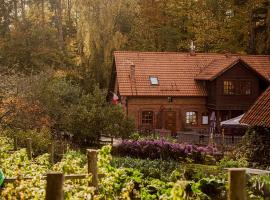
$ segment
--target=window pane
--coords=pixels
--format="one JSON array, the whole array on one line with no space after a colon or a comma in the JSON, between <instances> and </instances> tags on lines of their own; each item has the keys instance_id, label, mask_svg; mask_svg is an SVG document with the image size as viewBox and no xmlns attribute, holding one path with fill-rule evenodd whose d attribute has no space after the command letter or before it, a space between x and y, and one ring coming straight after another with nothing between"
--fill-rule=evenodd
<instances>
[{"instance_id":1,"label":"window pane","mask_svg":"<svg viewBox=\"0 0 270 200\"><path fill-rule=\"evenodd\" d=\"M197 113L195 112L186 112L186 124L192 125L196 125L197 123Z\"/></svg>"},{"instance_id":2,"label":"window pane","mask_svg":"<svg viewBox=\"0 0 270 200\"><path fill-rule=\"evenodd\" d=\"M223 89L224 87L223 93L226 95L231 95L235 94L235 85L233 81L224 81L223 84Z\"/></svg>"},{"instance_id":3,"label":"window pane","mask_svg":"<svg viewBox=\"0 0 270 200\"><path fill-rule=\"evenodd\" d=\"M247 80L231 80L229 81L227 80L223 82L223 91L224 95L249 95L251 94L251 90L252 86L251 81Z\"/></svg>"},{"instance_id":4,"label":"window pane","mask_svg":"<svg viewBox=\"0 0 270 200\"><path fill-rule=\"evenodd\" d=\"M153 111L143 111L142 114L142 124L145 125L152 125L153 123Z\"/></svg>"},{"instance_id":5,"label":"window pane","mask_svg":"<svg viewBox=\"0 0 270 200\"><path fill-rule=\"evenodd\" d=\"M152 85L158 85L159 84L158 79L157 77L150 77L151 86Z\"/></svg>"},{"instance_id":6,"label":"window pane","mask_svg":"<svg viewBox=\"0 0 270 200\"><path fill-rule=\"evenodd\" d=\"M251 81L241 81L240 86L241 84L241 94L244 95L250 95L251 93Z\"/></svg>"}]
</instances>

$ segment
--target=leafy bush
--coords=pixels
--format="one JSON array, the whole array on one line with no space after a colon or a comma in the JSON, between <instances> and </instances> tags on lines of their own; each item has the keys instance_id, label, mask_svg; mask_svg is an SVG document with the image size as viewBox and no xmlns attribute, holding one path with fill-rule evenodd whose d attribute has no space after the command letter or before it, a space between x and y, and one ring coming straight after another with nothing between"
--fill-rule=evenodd
<instances>
[{"instance_id":1,"label":"leafy bush","mask_svg":"<svg viewBox=\"0 0 270 200\"><path fill-rule=\"evenodd\" d=\"M225 178L224 177L224 171L222 171L222 169L217 166L208 165L196 164L186 164L181 167L180 170L175 171L174 173L178 173L178 178L191 181L198 181L206 177L218 177L221 179ZM174 174L173 177L176 178L177 178L177 174Z\"/></svg>"},{"instance_id":2,"label":"leafy bush","mask_svg":"<svg viewBox=\"0 0 270 200\"><path fill-rule=\"evenodd\" d=\"M2 116L0 120L1 126L6 128L10 128L18 130L41 129L45 127L49 128L52 126L52 122L50 118L46 113L40 102L34 100L34 101L27 100L26 98L20 97L16 96L18 97L12 97L6 98L1 102L0 107L0 116Z\"/></svg>"},{"instance_id":3,"label":"leafy bush","mask_svg":"<svg viewBox=\"0 0 270 200\"><path fill-rule=\"evenodd\" d=\"M209 146L205 147L201 147L194 145L182 144L172 143L161 140L143 140L141 141L125 140L113 149L113 154L121 156L128 156L137 158L148 159L162 159L185 160L186 158L190 158L196 163L203 163L209 160L209 155L214 156L219 153L216 148Z\"/></svg>"},{"instance_id":4,"label":"leafy bush","mask_svg":"<svg viewBox=\"0 0 270 200\"><path fill-rule=\"evenodd\" d=\"M212 177L210 178L203 178L196 182L192 185L192 189L193 193L198 194L200 194L203 198L204 199L226 199L226 195L225 180L219 179Z\"/></svg>"},{"instance_id":5,"label":"leafy bush","mask_svg":"<svg viewBox=\"0 0 270 200\"><path fill-rule=\"evenodd\" d=\"M120 196L130 200L134 198L141 199L169 199L173 200L182 199L212 199L221 200L226 199L226 191L225 187L226 183L224 178L220 176L216 176L216 179L213 175L221 173L218 167L214 166L193 165L185 165L177 167L177 162L172 162L172 165L168 164L171 170L164 169L167 161L157 160L144 160L129 158L117 158L105 164L107 165L106 178L101 182L106 183L106 187L104 184L104 191L106 191L106 197L111 197L110 195L118 196L125 194L125 196ZM200 170L201 176L197 175L198 179L190 180L186 180L187 177L184 177L184 174L187 169L194 169L194 177ZM157 174L152 174L151 171L157 171L153 168L160 168L159 173L169 174L169 172L175 168L175 169L170 176L161 178L160 180L153 177ZM120 185L125 188L121 190L118 189ZM129 173L130 177L126 177ZM109 157L110 161L113 158ZM180 175L177 178L176 174ZM125 167L132 167L132 169ZM171 181L176 181L175 183Z\"/></svg>"},{"instance_id":6,"label":"leafy bush","mask_svg":"<svg viewBox=\"0 0 270 200\"><path fill-rule=\"evenodd\" d=\"M139 170L143 175L144 178L152 178L159 179L165 182L171 181L170 177L173 171L180 168L180 163L173 160L161 160L159 159L155 160L151 160L137 159L129 157L114 157L112 160L111 165L116 168L131 168Z\"/></svg>"},{"instance_id":7,"label":"leafy bush","mask_svg":"<svg viewBox=\"0 0 270 200\"><path fill-rule=\"evenodd\" d=\"M265 199L269 199L270 193L270 175L262 175L260 176L254 176L250 177L248 185L248 189L249 197L252 199L260 199L262 197Z\"/></svg>"},{"instance_id":8,"label":"leafy bush","mask_svg":"<svg viewBox=\"0 0 270 200\"><path fill-rule=\"evenodd\" d=\"M91 142L96 142L99 138L101 134L117 136L118 137L126 137L134 131L134 125L133 120L127 118L120 106L112 106L106 100L106 91L100 89L96 86L88 93L83 92L82 88L65 77L59 77L49 79L39 86L40 90L36 90L35 98L37 98L41 103L54 123L54 128L57 132L64 131L73 135L74 141L82 145L86 140L87 145Z\"/></svg>"},{"instance_id":9,"label":"leafy bush","mask_svg":"<svg viewBox=\"0 0 270 200\"><path fill-rule=\"evenodd\" d=\"M67 130L72 133L77 140L82 141L86 139L89 141L97 140L101 134L111 135L119 137L126 137L131 134L134 130L134 125L133 121L125 116L123 109L119 106L112 106L106 101L106 97L105 93L96 87L92 94L84 95L79 100L78 104L71 105L66 111L65 116L65 123Z\"/></svg>"},{"instance_id":10,"label":"leafy bush","mask_svg":"<svg viewBox=\"0 0 270 200\"><path fill-rule=\"evenodd\" d=\"M220 163L218 163L220 167L225 168L243 167L248 167L249 164L247 160L243 157L240 158L236 160L237 159L233 159L227 156L225 156L218 162Z\"/></svg>"},{"instance_id":11,"label":"leafy bush","mask_svg":"<svg viewBox=\"0 0 270 200\"><path fill-rule=\"evenodd\" d=\"M236 158L240 158L243 157L247 159L247 161L253 165L253 163L260 166L264 166L266 167L270 165L270 129L265 128L261 127L253 127L255 128L250 128L246 133L244 137L243 141L236 150L234 154Z\"/></svg>"},{"instance_id":12,"label":"leafy bush","mask_svg":"<svg viewBox=\"0 0 270 200\"><path fill-rule=\"evenodd\" d=\"M72 151L65 154L64 158L60 162L53 166L49 163L49 155L45 154L37 157L33 160L29 160L25 149L21 149L12 153L8 152L14 148L10 144L11 141L8 138L2 137L0 139L0 159L1 167L6 177L19 177L14 183L9 183L4 185L4 188L0 192L1 199L5 199L9 200L18 199L22 200L29 199L45 199L45 191L46 181L42 178L47 172L52 170L61 172L66 173L87 173L86 160L85 156L77 152ZM89 187L89 182L92 176L90 176L85 179L73 181L71 180L66 180L64 185L65 199L92 199L94 192L94 188ZM21 177L35 177L31 180L22 180Z\"/></svg>"},{"instance_id":13,"label":"leafy bush","mask_svg":"<svg viewBox=\"0 0 270 200\"><path fill-rule=\"evenodd\" d=\"M6 130L2 130L1 135L8 136L8 137L13 139L16 137L18 142L18 146L22 147L26 147L27 142L27 138L31 138L32 140L32 146L34 154L35 155L40 155L40 154L48 152L48 144L52 143L53 141L53 139L51 133L48 129L41 129L40 131L36 130L32 130L24 131L20 130L4 129Z\"/></svg>"}]
</instances>

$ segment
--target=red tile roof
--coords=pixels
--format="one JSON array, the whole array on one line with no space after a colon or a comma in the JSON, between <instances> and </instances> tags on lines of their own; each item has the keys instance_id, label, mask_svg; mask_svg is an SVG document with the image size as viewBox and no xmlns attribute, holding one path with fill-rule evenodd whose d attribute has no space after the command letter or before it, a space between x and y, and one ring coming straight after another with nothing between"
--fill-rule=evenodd
<instances>
[{"instance_id":1,"label":"red tile roof","mask_svg":"<svg viewBox=\"0 0 270 200\"><path fill-rule=\"evenodd\" d=\"M270 127L270 86L259 98L246 114L243 117L240 121L241 123L248 124L252 126L257 126Z\"/></svg>"},{"instance_id":2,"label":"red tile roof","mask_svg":"<svg viewBox=\"0 0 270 200\"><path fill-rule=\"evenodd\" d=\"M224 54L206 53L196 53L196 55L191 55L188 53L152 52L134 52L116 51L114 54L115 58L117 77L119 89L121 95L130 96L136 95L139 96L206 96L207 94L204 87L197 81L195 79L201 76L201 78L213 77L225 70L240 58L269 81L270 75L270 56L240 56L232 55L228 58ZM151 86L149 78L151 76L156 76L159 81L159 85ZM135 64L135 77L133 80L130 76L130 65Z\"/></svg>"},{"instance_id":3,"label":"red tile roof","mask_svg":"<svg viewBox=\"0 0 270 200\"><path fill-rule=\"evenodd\" d=\"M258 58L254 56L252 57L254 58L250 59L248 58L253 56L234 56L228 58L216 59L214 60L199 73L195 78L197 80L208 80L212 81L213 80L219 76L239 62L245 63L243 64L267 80L269 80L270 76L270 71L269 62L267 63L260 62L251 66L244 60L246 60L249 62L256 60L258 60ZM266 58L269 56L265 56ZM260 67L263 66L263 68Z\"/></svg>"}]
</instances>

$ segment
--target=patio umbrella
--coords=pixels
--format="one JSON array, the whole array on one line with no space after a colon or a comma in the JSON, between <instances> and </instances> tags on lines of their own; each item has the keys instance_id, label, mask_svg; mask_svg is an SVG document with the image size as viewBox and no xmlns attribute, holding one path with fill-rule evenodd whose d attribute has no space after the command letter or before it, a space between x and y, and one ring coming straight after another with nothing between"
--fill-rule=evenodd
<instances>
[{"instance_id":1,"label":"patio umbrella","mask_svg":"<svg viewBox=\"0 0 270 200\"><path fill-rule=\"evenodd\" d=\"M216 124L216 118L215 111L212 111L210 119L210 139L209 143L212 144L213 144L213 136L215 132Z\"/></svg>"},{"instance_id":2,"label":"patio umbrella","mask_svg":"<svg viewBox=\"0 0 270 200\"><path fill-rule=\"evenodd\" d=\"M213 134L214 134L216 126L216 118L215 111L212 111L210 118L210 133Z\"/></svg>"},{"instance_id":3,"label":"patio umbrella","mask_svg":"<svg viewBox=\"0 0 270 200\"><path fill-rule=\"evenodd\" d=\"M225 127L238 126L247 126L247 124L240 123L240 121L244 115L245 114L243 114L239 116L228 120L224 121L221 122L221 126Z\"/></svg>"}]
</instances>

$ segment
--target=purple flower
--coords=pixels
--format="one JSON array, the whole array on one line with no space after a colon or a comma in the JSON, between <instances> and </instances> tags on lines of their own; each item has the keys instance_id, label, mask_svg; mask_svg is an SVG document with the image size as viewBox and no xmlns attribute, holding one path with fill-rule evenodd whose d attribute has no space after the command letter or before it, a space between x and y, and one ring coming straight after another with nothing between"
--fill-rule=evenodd
<instances>
[{"instance_id":1,"label":"purple flower","mask_svg":"<svg viewBox=\"0 0 270 200\"><path fill-rule=\"evenodd\" d=\"M146 158L153 159L173 159L177 160L183 158L189 157L195 161L202 162L204 155L208 154L210 155L214 155L218 153L217 148L210 146L203 147L194 145L186 144L171 143L161 139L162 140L141 140L137 141L129 140L125 140L117 146L115 147L113 152L121 156L129 156L139 158L148 159Z\"/></svg>"}]
</instances>

